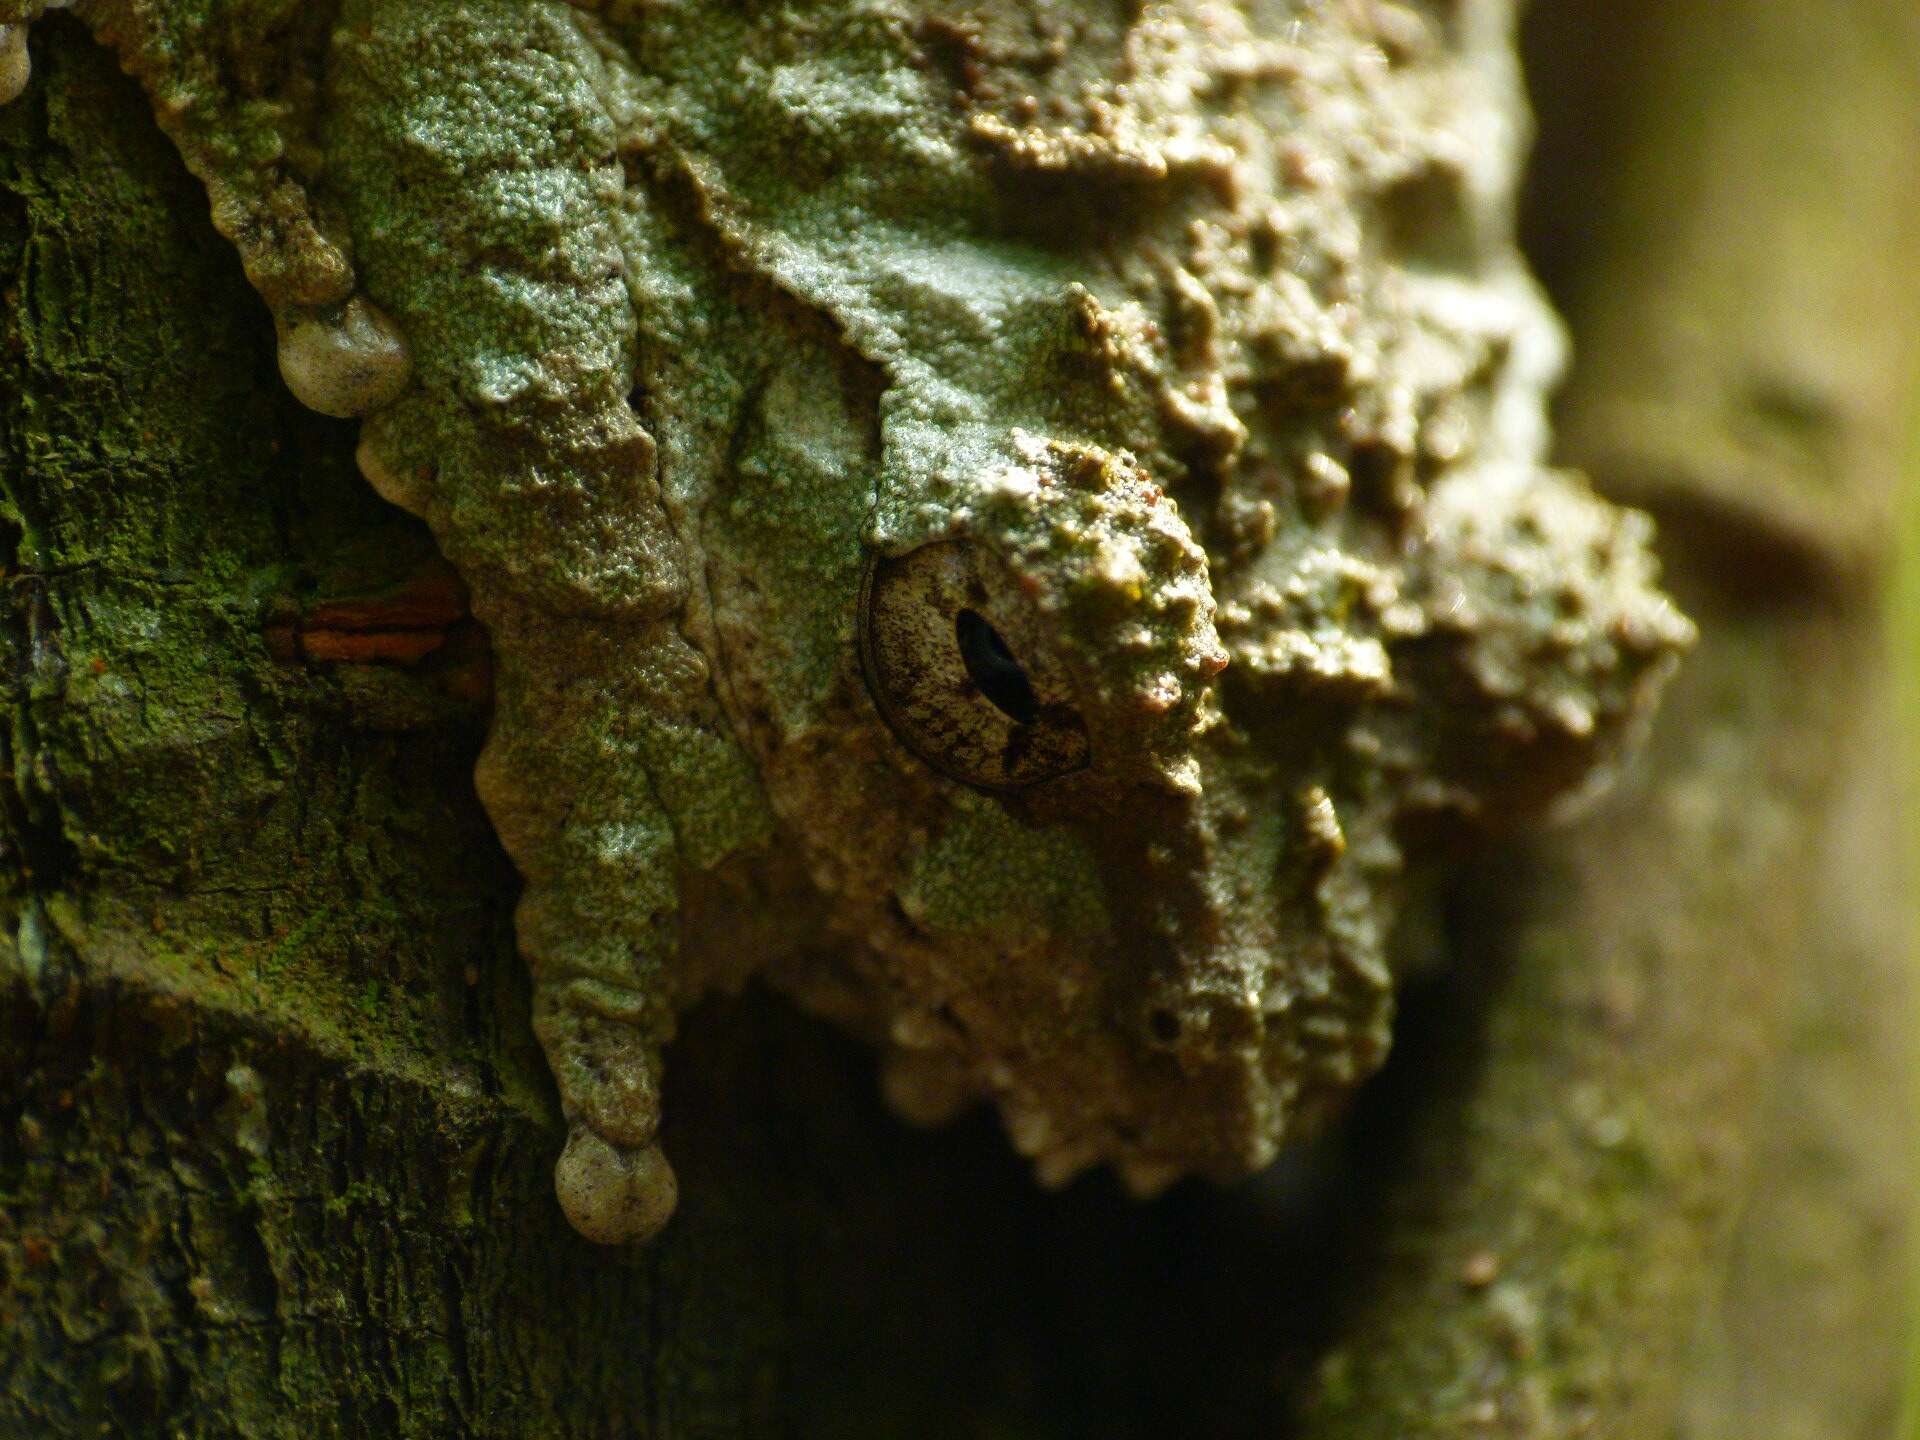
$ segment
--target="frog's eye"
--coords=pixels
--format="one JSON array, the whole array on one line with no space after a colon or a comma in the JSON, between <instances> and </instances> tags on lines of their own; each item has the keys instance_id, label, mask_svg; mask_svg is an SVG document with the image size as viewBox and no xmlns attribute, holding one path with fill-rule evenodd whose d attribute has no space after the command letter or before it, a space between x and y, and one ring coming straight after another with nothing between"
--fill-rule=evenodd
<instances>
[{"instance_id":1,"label":"frog's eye","mask_svg":"<svg viewBox=\"0 0 1920 1440\"><path fill-rule=\"evenodd\" d=\"M895 558L878 558L869 566L862 600L861 641L867 684L884 719L902 742L926 763L963 783L994 790L1018 789L1086 767L1089 757L1089 739L1064 668L1053 653L1018 585L994 556L965 542L939 542Z\"/></svg>"}]
</instances>

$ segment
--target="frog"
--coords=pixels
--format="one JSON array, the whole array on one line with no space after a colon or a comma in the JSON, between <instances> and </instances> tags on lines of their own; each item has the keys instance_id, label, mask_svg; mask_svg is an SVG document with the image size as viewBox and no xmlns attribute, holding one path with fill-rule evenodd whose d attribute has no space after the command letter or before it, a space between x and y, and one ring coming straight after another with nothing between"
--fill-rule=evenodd
<instances>
[{"instance_id":1,"label":"frog","mask_svg":"<svg viewBox=\"0 0 1920 1440\"><path fill-rule=\"evenodd\" d=\"M523 882L515 926L566 1131L554 1192L574 1229L605 1246L644 1242L670 1219L679 1187L660 1142L665 1054L680 1015L705 993L761 980L873 1045L887 1102L908 1121L937 1125L986 1100L1045 1186L1105 1167L1145 1198L1192 1174L1231 1182L1334 1122L1389 1051L1396 991L1420 950L1417 896L1473 840L1576 810L1628 765L1694 629L1660 586L1651 523L1546 462L1545 398L1564 360L1560 330L1513 243L1514 186L1525 134L1508 5L1148 0L1122 7L1007 0L0 0L0 81L26 86L28 24L68 8L144 87L273 319L281 377L303 404L359 423L358 468L383 497L426 520L492 639L496 697L475 786Z\"/></svg>"}]
</instances>

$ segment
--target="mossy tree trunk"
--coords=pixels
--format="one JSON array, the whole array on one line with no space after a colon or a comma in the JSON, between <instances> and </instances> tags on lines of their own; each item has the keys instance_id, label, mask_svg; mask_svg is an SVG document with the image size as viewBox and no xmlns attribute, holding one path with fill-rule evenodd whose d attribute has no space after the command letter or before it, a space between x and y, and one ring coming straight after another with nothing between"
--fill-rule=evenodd
<instances>
[{"instance_id":1,"label":"mossy tree trunk","mask_svg":"<svg viewBox=\"0 0 1920 1440\"><path fill-rule=\"evenodd\" d=\"M881 1114L865 1054L756 994L703 1007L675 1049L668 1141L683 1174L683 1212L655 1246L617 1259L573 1237L550 1198L558 1122L509 931L515 881L474 800L469 770L486 721L486 652L422 529L374 499L352 466L353 427L301 411L278 382L270 325L140 98L73 23L36 29L36 84L0 117L0 584L6 711L0 817L0 1435L1501 1435L1880 1436L1891 1421L1907 1254L1906 995L1876 615L1919 284L1909 271L1920 178L1920 25L1900 0L1691 2L1623 10L1599 70L1575 7L1542 7L1543 99L1605 142L1549 152L1541 244L1584 349L1567 416L1568 455L1664 522L1675 583L1706 635L1625 794L1573 831L1484 861L1451 900L1456 963L1409 1004L1402 1052L1341 1137L1265 1182L1134 1206L1103 1179L1043 1197L987 1121L917 1136Z\"/></svg>"}]
</instances>

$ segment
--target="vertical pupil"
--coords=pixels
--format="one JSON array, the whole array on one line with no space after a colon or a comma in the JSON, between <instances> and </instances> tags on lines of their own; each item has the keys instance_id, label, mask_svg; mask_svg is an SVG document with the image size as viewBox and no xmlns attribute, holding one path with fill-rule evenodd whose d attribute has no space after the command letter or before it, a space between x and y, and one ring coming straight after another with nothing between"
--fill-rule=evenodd
<instances>
[{"instance_id":1,"label":"vertical pupil","mask_svg":"<svg viewBox=\"0 0 1920 1440\"><path fill-rule=\"evenodd\" d=\"M1038 717L1039 705L1028 676L1000 634L983 616L971 609L961 609L956 616L956 642L969 678L990 702L1018 724L1030 724Z\"/></svg>"}]
</instances>

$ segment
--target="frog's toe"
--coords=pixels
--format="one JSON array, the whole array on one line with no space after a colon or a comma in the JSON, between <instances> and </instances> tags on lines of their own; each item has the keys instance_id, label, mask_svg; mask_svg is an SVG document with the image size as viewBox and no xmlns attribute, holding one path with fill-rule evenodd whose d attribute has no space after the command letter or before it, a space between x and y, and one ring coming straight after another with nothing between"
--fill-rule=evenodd
<instances>
[{"instance_id":1,"label":"frog's toe","mask_svg":"<svg viewBox=\"0 0 1920 1440\"><path fill-rule=\"evenodd\" d=\"M276 316L279 369L294 397L309 408L326 415L343 418L365 415L395 400L412 379L413 363L407 342L393 321L364 297L356 294L341 306L323 312L292 308Z\"/></svg>"},{"instance_id":2,"label":"frog's toe","mask_svg":"<svg viewBox=\"0 0 1920 1440\"><path fill-rule=\"evenodd\" d=\"M26 26L21 23L0 25L0 104L9 103L24 92L31 75L31 64L26 42Z\"/></svg>"},{"instance_id":3,"label":"frog's toe","mask_svg":"<svg viewBox=\"0 0 1920 1440\"><path fill-rule=\"evenodd\" d=\"M671 1217L677 1201L677 1184L672 1169L657 1144L620 1148L585 1126L576 1125L555 1168L555 1193L570 1223L586 1239L602 1245L634 1244L651 1239Z\"/></svg>"}]
</instances>

